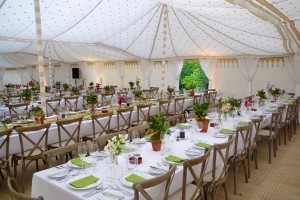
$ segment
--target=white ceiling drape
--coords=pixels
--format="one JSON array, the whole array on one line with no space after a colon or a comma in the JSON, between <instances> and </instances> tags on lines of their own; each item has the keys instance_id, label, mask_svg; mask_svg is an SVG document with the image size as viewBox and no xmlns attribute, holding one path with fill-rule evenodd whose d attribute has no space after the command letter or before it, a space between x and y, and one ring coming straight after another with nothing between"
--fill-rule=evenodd
<instances>
[{"instance_id":1,"label":"white ceiling drape","mask_svg":"<svg viewBox=\"0 0 300 200\"><path fill-rule=\"evenodd\" d=\"M184 60L182 59L176 59L178 60L173 60L168 62L168 67L171 67L172 69L171 71L173 76L176 81L175 86L178 91L179 87L179 76L182 70L183 66L183 64Z\"/></svg>"},{"instance_id":2,"label":"white ceiling drape","mask_svg":"<svg viewBox=\"0 0 300 200\"><path fill-rule=\"evenodd\" d=\"M154 63L150 61L142 59L140 61L140 66L143 73L144 79L145 80L144 83L144 88L149 88L150 86L150 79L151 73L152 75L153 67Z\"/></svg>"},{"instance_id":3,"label":"white ceiling drape","mask_svg":"<svg viewBox=\"0 0 300 200\"><path fill-rule=\"evenodd\" d=\"M241 58L239 59L238 60L238 66L240 70L248 82L248 84L247 95L251 95L252 91L252 81L254 76L257 69L257 65L259 61L259 58Z\"/></svg>"},{"instance_id":4,"label":"white ceiling drape","mask_svg":"<svg viewBox=\"0 0 300 200\"><path fill-rule=\"evenodd\" d=\"M66 83L70 83L70 64L65 63L61 63L61 68L62 72L64 75L65 81Z\"/></svg>"},{"instance_id":5,"label":"white ceiling drape","mask_svg":"<svg viewBox=\"0 0 300 200\"><path fill-rule=\"evenodd\" d=\"M213 88L213 78L215 71L218 61L217 59L209 58L207 59L200 59L200 64L204 72L209 80L209 88Z\"/></svg>"},{"instance_id":6,"label":"white ceiling drape","mask_svg":"<svg viewBox=\"0 0 300 200\"><path fill-rule=\"evenodd\" d=\"M24 84L24 78L23 74L24 76L23 68L18 68L17 67L16 72L19 76L21 80L21 84Z\"/></svg>"},{"instance_id":7,"label":"white ceiling drape","mask_svg":"<svg viewBox=\"0 0 300 200\"><path fill-rule=\"evenodd\" d=\"M285 66L287 66L287 68L296 84L295 91L295 97L300 96L300 56L298 55L293 55L295 56L290 56L285 58Z\"/></svg>"},{"instance_id":8,"label":"white ceiling drape","mask_svg":"<svg viewBox=\"0 0 300 200\"><path fill-rule=\"evenodd\" d=\"M97 74L98 80L97 78L97 82L99 79L99 81L102 85L102 79L104 66L104 62L95 62L95 70Z\"/></svg>"},{"instance_id":9,"label":"white ceiling drape","mask_svg":"<svg viewBox=\"0 0 300 200\"><path fill-rule=\"evenodd\" d=\"M3 86L3 77L5 73L6 69L4 68L0 68L0 88L3 88L4 84Z\"/></svg>"},{"instance_id":10,"label":"white ceiling drape","mask_svg":"<svg viewBox=\"0 0 300 200\"><path fill-rule=\"evenodd\" d=\"M86 80L87 72L88 71L87 68L88 67L87 62L78 62L78 66L80 70L80 77L82 80Z\"/></svg>"},{"instance_id":11,"label":"white ceiling drape","mask_svg":"<svg viewBox=\"0 0 300 200\"><path fill-rule=\"evenodd\" d=\"M121 86L119 87L123 88L124 86L125 69L125 62L120 61L115 63L118 74L121 81Z\"/></svg>"}]
</instances>

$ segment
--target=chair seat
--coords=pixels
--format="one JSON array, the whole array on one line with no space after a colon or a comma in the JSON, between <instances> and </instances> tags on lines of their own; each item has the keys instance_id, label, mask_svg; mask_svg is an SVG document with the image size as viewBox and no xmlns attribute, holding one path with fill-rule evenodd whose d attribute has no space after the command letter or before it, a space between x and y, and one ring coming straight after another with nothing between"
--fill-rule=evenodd
<instances>
[{"instance_id":1,"label":"chair seat","mask_svg":"<svg viewBox=\"0 0 300 200\"><path fill-rule=\"evenodd\" d=\"M205 182L212 182L213 181L212 178L212 171L210 171L210 172L204 175L203 180ZM215 177L217 178L222 174L223 170L222 168L216 168Z\"/></svg>"},{"instance_id":2,"label":"chair seat","mask_svg":"<svg viewBox=\"0 0 300 200\"><path fill-rule=\"evenodd\" d=\"M37 149L35 150L34 151L30 156L31 157L33 157L38 156L38 157L42 155L41 151ZM22 156L22 154L20 153L16 153L18 154L14 154L13 156L19 158L23 157ZM29 154L31 150L26 151L24 153L24 157L27 157ZM44 146L42 149L45 151L45 150Z\"/></svg>"},{"instance_id":3,"label":"chair seat","mask_svg":"<svg viewBox=\"0 0 300 200\"><path fill-rule=\"evenodd\" d=\"M190 183L186 185L186 199L190 199L192 195L197 188L197 186L193 185L195 184ZM168 197L168 200L176 200L183 199L182 196L182 189L181 189L177 191L173 194Z\"/></svg>"},{"instance_id":4,"label":"chair seat","mask_svg":"<svg viewBox=\"0 0 300 200\"><path fill-rule=\"evenodd\" d=\"M271 131L267 130L262 129L260 130L258 135L261 136L268 137L269 136L270 132ZM274 136L276 134L274 132L270 133L272 134L271 136Z\"/></svg>"}]
</instances>

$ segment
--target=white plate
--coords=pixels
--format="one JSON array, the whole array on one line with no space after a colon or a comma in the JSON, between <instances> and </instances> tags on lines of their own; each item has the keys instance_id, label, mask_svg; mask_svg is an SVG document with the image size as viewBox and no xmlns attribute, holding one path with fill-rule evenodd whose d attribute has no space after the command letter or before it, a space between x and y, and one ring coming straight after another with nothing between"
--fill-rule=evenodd
<instances>
[{"instance_id":1,"label":"white plate","mask_svg":"<svg viewBox=\"0 0 300 200\"><path fill-rule=\"evenodd\" d=\"M85 167L89 167L93 165L94 160L91 158L87 157L86 156L83 160L88 163L92 163L89 165ZM67 163L67 166L73 168L79 168L77 169L84 168L73 164L70 159Z\"/></svg>"},{"instance_id":2,"label":"white plate","mask_svg":"<svg viewBox=\"0 0 300 200\"><path fill-rule=\"evenodd\" d=\"M102 200L117 200L121 198L111 196L109 195L104 194L101 192L100 192L97 197L97 199ZM121 197L122 196L124 196L123 193L117 190L107 189L109 190L105 190L104 192L110 194L117 195Z\"/></svg>"},{"instance_id":3,"label":"white plate","mask_svg":"<svg viewBox=\"0 0 300 200\"><path fill-rule=\"evenodd\" d=\"M144 138L139 138L141 139L137 138L139 139L134 139L134 143L137 144L143 144L147 142L148 141Z\"/></svg>"},{"instance_id":4,"label":"white plate","mask_svg":"<svg viewBox=\"0 0 300 200\"><path fill-rule=\"evenodd\" d=\"M165 163L179 165L183 164L183 162L179 163L174 162L166 160L165 158L170 155L165 155L163 158L163 160ZM187 159L185 156L179 155L172 155L183 159Z\"/></svg>"},{"instance_id":5,"label":"white plate","mask_svg":"<svg viewBox=\"0 0 300 200\"><path fill-rule=\"evenodd\" d=\"M228 137L228 135L220 133L216 134L213 134L213 137L218 138L223 138Z\"/></svg>"},{"instance_id":6,"label":"white plate","mask_svg":"<svg viewBox=\"0 0 300 200\"><path fill-rule=\"evenodd\" d=\"M189 156L200 156L204 153L203 152L195 150L185 150L185 153Z\"/></svg>"},{"instance_id":7,"label":"white plate","mask_svg":"<svg viewBox=\"0 0 300 200\"><path fill-rule=\"evenodd\" d=\"M69 184L70 183L74 181L78 180L85 177L89 176L91 175L89 175L81 174L83 175L79 175L67 181L67 183L68 187L76 190L81 190L90 189L95 187L101 184L102 183L102 179L98 178L100 179L98 181L83 188L78 188L74 187Z\"/></svg>"},{"instance_id":8,"label":"white plate","mask_svg":"<svg viewBox=\"0 0 300 200\"><path fill-rule=\"evenodd\" d=\"M47 174L49 178L54 178L52 179L60 178L65 176L69 173L67 169L63 169L51 168Z\"/></svg>"},{"instance_id":9,"label":"white plate","mask_svg":"<svg viewBox=\"0 0 300 200\"><path fill-rule=\"evenodd\" d=\"M31 119L28 119L24 120L18 120L17 123L20 124L26 124L34 122L35 121Z\"/></svg>"},{"instance_id":10,"label":"white plate","mask_svg":"<svg viewBox=\"0 0 300 200\"><path fill-rule=\"evenodd\" d=\"M133 173L128 173L129 174L127 174L120 179L122 180L120 180L122 184L128 187L132 187L133 183L134 182L128 182L125 178L129 176L129 175ZM144 178L145 179L150 179L154 177L149 174L140 172L134 172L134 174L138 175L139 176Z\"/></svg>"},{"instance_id":11,"label":"white plate","mask_svg":"<svg viewBox=\"0 0 300 200\"><path fill-rule=\"evenodd\" d=\"M154 167L149 166L149 170L147 170L151 173L159 175L166 173L169 169L169 166L153 166ZM157 167L157 169L155 168Z\"/></svg>"}]
</instances>

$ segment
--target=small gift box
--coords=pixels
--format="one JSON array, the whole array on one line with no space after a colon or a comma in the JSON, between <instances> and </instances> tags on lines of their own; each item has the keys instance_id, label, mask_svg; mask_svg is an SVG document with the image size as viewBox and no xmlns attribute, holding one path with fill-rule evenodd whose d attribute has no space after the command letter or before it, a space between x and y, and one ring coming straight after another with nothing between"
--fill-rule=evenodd
<instances>
[{"instance_id":1,"label":"small gift box","mask_svg":"<svg viewBox=\"0 0 300 200\"><path fill-rule=\"evenodd\" d=\"M129 161L131 164L135 164L136 158L134 156L130 156L132 157L129 157ZM142 157L139 157L138 160L138 164L141 164L142 162Z\"/></svg>"}]
</instances>

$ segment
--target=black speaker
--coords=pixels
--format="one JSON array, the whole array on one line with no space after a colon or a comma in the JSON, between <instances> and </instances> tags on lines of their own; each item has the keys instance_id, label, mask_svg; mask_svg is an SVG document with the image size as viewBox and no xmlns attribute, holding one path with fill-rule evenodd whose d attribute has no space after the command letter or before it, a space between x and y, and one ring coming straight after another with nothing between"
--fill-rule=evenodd
<instances>
[{"instance_id":1,"label":"black speaker","mask_svg":"<svg viewBox=\"0 0 300 200\"><path fill-rule=\"evenodd\" d=\"M72 78L75 79L79 79L79 68L72 68Z\"/></svg>"}]
</instances>

